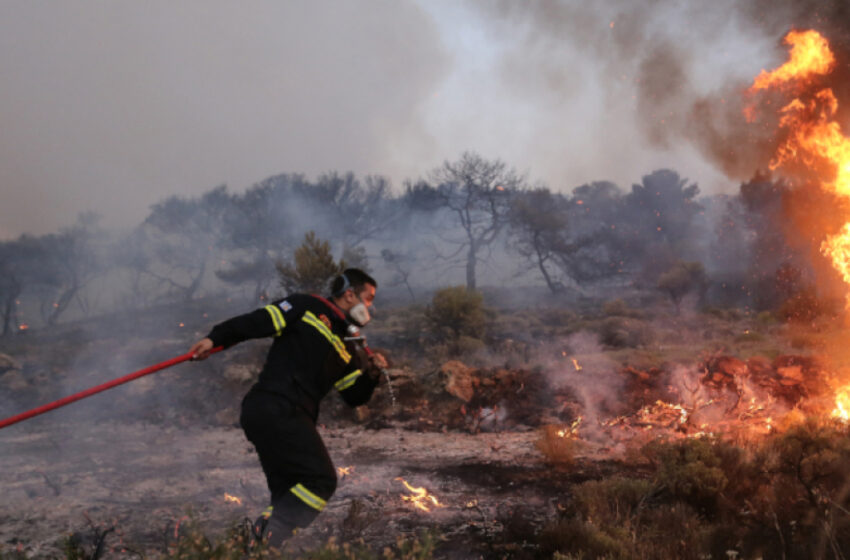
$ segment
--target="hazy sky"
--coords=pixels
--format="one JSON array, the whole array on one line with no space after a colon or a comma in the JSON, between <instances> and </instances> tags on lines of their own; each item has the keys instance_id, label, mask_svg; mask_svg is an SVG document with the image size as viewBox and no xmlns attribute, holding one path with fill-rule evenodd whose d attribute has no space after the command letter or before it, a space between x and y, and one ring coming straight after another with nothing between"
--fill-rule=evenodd
<instances>
[{"instance_id":1,"label":"hazy sky","mask_svg":"<svg viewBox=\"0 0 850 560\"><path fill-rule=\"evenodd\" d=\"M330 170L389 175L396 188L469 149L504 161L554 189L567 191L584 182L607 179L626 187L654 169L671 166L709 192L733 189L737 184L708 159L687 131L691 128L681 108L704 96L715 98L740 91L760 69L776 67L786 56L779 42L788 25L756 26L730 8L734 0L707 3L654 0L585 2L548 0L539 2L422 0L258 1L76 1L0 0L0 238L50 232L74 222L78 213L91 209L103 215L107 226L134 225L144 218L151 204L171 194L196 195L222 183L237 192L273 174L298 171L311 177Z\"/></svg>"}]
</instances>

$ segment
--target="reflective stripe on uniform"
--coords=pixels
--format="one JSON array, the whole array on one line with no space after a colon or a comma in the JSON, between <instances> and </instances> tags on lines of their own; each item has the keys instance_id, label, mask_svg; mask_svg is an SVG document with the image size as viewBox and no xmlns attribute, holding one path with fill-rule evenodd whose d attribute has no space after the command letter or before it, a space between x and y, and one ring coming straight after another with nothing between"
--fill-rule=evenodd
<instances>
[{"instance_id":1,"label":"reflective stripe on uniform","mask_svg":"<svg viewBox=\"0 0 850 560\"><path fill-rule=\"evenodd\" d=\"M286 325L286 323L283 315L279 308L275 305L269 305L264 308L270 315L274 324L275 330L275 336L280 336L283 329Z\"/></svg>"},{"instance_id":2,"label":"reflective stripe on uniform","mask_svg":"<svg viewBox=\"0 0 850 560\"><path fill-rule=\"evenodd\" d=\"M337 390L342 391L352 386L356 381L362 374L362 370L358 369L344 377L338 381L334 385Z\"/></svg>"},{"instance_id":3,"label":"reflective stripe on uniform","mask_svg":"<svg viewBox=\"0 0 850 560\"><path fill-rule=\"evenodd\" d=\"M337 336L319 319L311 312L307 310L302 319L303 321L317 329L332 345L346 364L351 360L351 356L347 351L341 339Z\"/></svg>"},{"instance_id":4,"label":"reflective stripe on uniform","mask_svg":"<svg viewBox=\"0 0 850 560\"><path fill-rule=\"evenodd\" d=\"M268 506L263 512L261 515L264 519L268 519L272 516L273 512L273 506Z\"/></svg>"},{"instance_id":5,"label":"reflective stripe on uniform","mask_svg":"<svg viewBox=\"0 0 850 560\"><path fill-rule=\"evenodd\" d=\"M309 506L319 511L323 510L326 504L326 501L308 490L306 487L299 483L289 489L290 491Z\"/></svg>"}]
</instances>

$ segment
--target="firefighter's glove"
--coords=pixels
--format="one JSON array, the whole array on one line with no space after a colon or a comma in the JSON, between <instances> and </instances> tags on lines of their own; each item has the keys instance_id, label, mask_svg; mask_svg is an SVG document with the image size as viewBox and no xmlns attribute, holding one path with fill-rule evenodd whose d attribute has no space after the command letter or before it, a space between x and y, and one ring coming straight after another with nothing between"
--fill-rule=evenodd
<instances>
[{"instance_id":1,"label":"firefighter's glove","mask_svg":"<svg viewBox=\"0 0 850 560\"><path fill-rule=\"evenodd\" d=\"M387 362L383 356L379 354L371 354L368 358L367 363L366 372L373 382L378 383L382 380Z\"/></svg>"},{"instance_id":2,"label":"firefighter's glove","mask_svg":"<svg viewBox=\"0 0 850 560\"><path fill-rule=\"evenodd\" d=\"M386 369L389 365L387 360L382 354L376 353L372 353L369 357L370 366L379 370Z\"/></svg>"}]
</instances>

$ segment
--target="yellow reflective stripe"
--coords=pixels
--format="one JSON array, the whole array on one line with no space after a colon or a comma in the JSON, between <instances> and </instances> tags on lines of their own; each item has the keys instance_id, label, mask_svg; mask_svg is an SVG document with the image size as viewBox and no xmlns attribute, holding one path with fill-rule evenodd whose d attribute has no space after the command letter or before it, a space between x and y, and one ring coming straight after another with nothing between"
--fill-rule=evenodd
<instances>
[{"instance_id":1,"label":"yellow reflective stripe","mask_svg":"<svg viewBox=\"0 0 850 560\"><path fill-rule=\"evenodd\" d=\"M290 490L291 492L303 501L309 506L319 511L323 510L326 504L326 501L311 492L300 483L293 486Z\"/></svg>"},{"instance_id":2,"label":"yellow reflective stripe","mask_svg":"<svg viewBox=\"0 0 850 560\"><path fill-rule=\"evenodd\" d=\"M345 348L344 343L319 319L311 312L307 311L303 317L302 320L315 328L329 341L346 364L351 360L351 357Z\"/></svg>"},{"instance_id":3,"label":"yellow reflective stripe","mask_svg":"<svg viewBox=\"0 0 850 560\"><path fill-rule=\"evenodd\" d=\"M281 333L286 324L285 320L282 313L278 307L274 305L269 305L264 308L270 315L272 319L276 331L274 336L280 336Z\"/></svg>"},{"instance_id":4,"label":"yellow reflective stripe","mask_svg":"<svg viewBox=\"0 0 850 560\"><path fill-rule=\"evenodd\" d=\"M268 506L263 512L260 516L268 520L272 515L273 511L273 506Z\"/></svg>"},{"instance_id":5,"label":"yellow reflective stripe","mask_svg":"<svg viewBox=\"0 0 850 560\"><path fill-rule=\"evenodd\" d=\"M358 369L336 382L334 386L337 390L342 391L352 386L356 381L362 374L362 370Z\"/></svg>"}]
</instances>

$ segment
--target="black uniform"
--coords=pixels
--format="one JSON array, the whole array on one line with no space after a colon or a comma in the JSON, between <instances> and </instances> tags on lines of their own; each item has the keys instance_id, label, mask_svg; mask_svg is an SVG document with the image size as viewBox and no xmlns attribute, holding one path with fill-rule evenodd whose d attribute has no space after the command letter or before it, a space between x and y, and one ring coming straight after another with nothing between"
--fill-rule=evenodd
<instances>
[{"instance_id":1,"label":"black uniform","mask_svg":"<svg viewBox=\"0 0 850 560\"><path fill-rule=\"evenodd\" d=\"M335 469L315 425L319 410L319 401L334 387L351 407L364 404L371 396L379 378L371 369L362 347L344 341L349 324L341 310L324 298L303 294L292 294L263 308L228 320L215 326L208 336L216 346L228 347L244 340L269 336L275 337L258 380L243 400L240 422L248 438L256 448L271 491L271 504L266 533L270 543L277 546L290 536L295 528L307 526L321 511L335 490L337 481Z\"/></svg>"}]
</instances>

